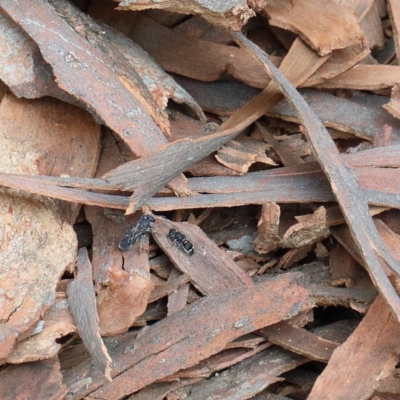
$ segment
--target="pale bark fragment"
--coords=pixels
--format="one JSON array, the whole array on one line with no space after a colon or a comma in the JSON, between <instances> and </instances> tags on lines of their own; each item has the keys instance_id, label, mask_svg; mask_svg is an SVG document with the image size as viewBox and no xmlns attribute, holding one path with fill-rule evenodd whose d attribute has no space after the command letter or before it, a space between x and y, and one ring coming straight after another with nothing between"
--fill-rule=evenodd
<instances>
[{"instance_id":1,"label":"pale bark fragment","mask_svg":"<svg viewBox=\"0 0 400 400\"><path fill-rule=\"evenodd\" d=\"M270 18L269 22L271 25L290 30L299 35L302 39L322 56L329 54L334 50L344 48L362 42L364 38L356 17L353 10L345 6L341 6L331 1L321 0L312 1L296 0L273 0L268 2L264 10Z\"/></svg>"},{"instance_id":2,"label":"pale bark fragment","mask_svg":"<svg viewBox=\"0 0 400 400\"><path fill-rule=\"evenodd\" d=\"M383 106L383 108L396 118L400 119L400 84L395 84L397 85L394 85L391 91L391 98L390 102Z\"/></svg>"},{"instance_id":3,"label":"pale bark fragment","mask_svg":"<svg viewBox=\"0 0 400 400\"><path fill-rule=\"evenodd\" d=\"M279 245L281 238L279 234L280 208L278 204L274 202L263 204L261 212L261 218L258 223L258 234L254 242L255 250L260 253L267 253L279 247Z\"/></svg>"},{"instance_id":4,"label":"pale bark fragment","mask_svg":"<svg viewBox=\"0 0 400 400\"><path fill-rule=\"evenodd\" d=\"M255 16L255 12L249 6L245 0L236 0L211 2L206 0L188 0L184 2L178 2L170 0L165 0L161 2L152 2L137 0L124 0L119 3L119 9L136 11L150 9L164 9L173 12L187 14L199 14L210 22L215 25L220 25L226 28L238 31L246 24L249 18ZM259 9L267 2L264 0L252 0L251 6Z\"/></svg>"}]
</instances>

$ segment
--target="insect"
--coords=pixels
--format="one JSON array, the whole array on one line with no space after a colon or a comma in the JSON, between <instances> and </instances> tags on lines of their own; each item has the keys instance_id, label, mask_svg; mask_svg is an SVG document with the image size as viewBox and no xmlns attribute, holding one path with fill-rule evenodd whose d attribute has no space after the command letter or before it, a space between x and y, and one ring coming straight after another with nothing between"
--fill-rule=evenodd
<instances>
[{"instance_id":1,"label":"insect","mask_svg":"<svg viewBox=\"0 0 400 400\"><path fill-rule=\"evenodd\" d=\"M148 233L152 233L152 223L156 221L152 215L142 215L139 219L135 224L129 227L128 231L124 234L119 243L118 246L121 251L125 251L130 249L141 235Z\"/></svg>"},{"instance_id":2,"label":"insect","mask_svg":"<svg viewBox=\"0 0 400 400\"><path fill-rule=\"evenodd\" d=\"M172 241L174 245L175 245L188 255L192 255L194 251L194 248L192 243L186 239L185 235L184 235L180 232L174 229L171 229L168 234L168 239Z\"/></svg>"}]
</instances>

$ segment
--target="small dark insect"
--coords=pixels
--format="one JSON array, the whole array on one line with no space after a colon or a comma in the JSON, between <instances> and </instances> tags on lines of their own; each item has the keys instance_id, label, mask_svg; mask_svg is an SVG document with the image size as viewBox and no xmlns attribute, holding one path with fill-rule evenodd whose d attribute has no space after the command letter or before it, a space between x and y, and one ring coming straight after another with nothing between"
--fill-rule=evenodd
<instances>
[{"instance_id":1,"label":"small dark insect","mask_svg":"<svg viewBox=\"0 0 400 400\"><path fill-rule=\"evenodd\" d=\"M176 229L171 229L168 234L168 238L176 245L180 244L182 241L186 239L185 234L184 236L181 232L174 230Z\"/></svg>"},{"instance_id":2,"label":"small dark insect","mask_svg":"<svg viewBox=\"0 0 400 400\"><path fill-rule=\"evenodd\" d=\"M181 248L186 254L191 255L193 254L194 250L193 244L189 241L185 239L186 240L183 240L181 244Z\"/></svg>"},{"instance_id":3,"label":"small dark insect","mask_svg":"<svg viewBox=\"0 0 400 400\"><path fill-rule=\"evenodd\" d=\"M176 229L171 229L168 234L168 239L172 241L174 245L175 245L188 255L192 255L194 251L194 248L192 243L186 239L185 234L184 236L181 232L174 230Z\"/></svg>"},{"instance_id":4,"label":"small dark insect","mask_svg":"<svg viewBox=\"0 0 400 400\"><path fill-rule=\"evenodd\" d=\"M125 251L130 249L141 235L148 233L152 233L152 224L155 220L152 215L143 215L134 225L130 226L128 230L121 239L118 246L121 251Z\"/></svg>"}]
</instances>

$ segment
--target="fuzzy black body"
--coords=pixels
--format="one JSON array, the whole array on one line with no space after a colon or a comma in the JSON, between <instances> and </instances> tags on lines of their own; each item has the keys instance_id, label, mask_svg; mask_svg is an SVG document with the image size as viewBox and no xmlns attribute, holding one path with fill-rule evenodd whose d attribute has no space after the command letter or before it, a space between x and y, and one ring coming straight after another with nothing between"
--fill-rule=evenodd
<instances>
[{"instance_id":1,"label":"fuzzy black body","mask_svg":"<svg viewBox=\"0 0 400 400\"><path fill-rule=\"evenodd\" d=\"M121 239L118 246L121 251L127 251L132 247L139 237L147 233L152 233L152 225L156 219L151 215L143 215L134 225L130 226L128 230Z\"/></svg>"},{"instance_id":2,"label":"fuzzy black body","mask_svg":"<svg viewBox=\"0 0 400 400\"><path fill-rule=\"evenodd\" d=\"M168 239L182 251L188 255L192 255L194 251L194 248L191 242L187 240L185 234L184 236L181 232L174 230L176 229L171 229L168 234Z\"/></svg>"}]
</instances>

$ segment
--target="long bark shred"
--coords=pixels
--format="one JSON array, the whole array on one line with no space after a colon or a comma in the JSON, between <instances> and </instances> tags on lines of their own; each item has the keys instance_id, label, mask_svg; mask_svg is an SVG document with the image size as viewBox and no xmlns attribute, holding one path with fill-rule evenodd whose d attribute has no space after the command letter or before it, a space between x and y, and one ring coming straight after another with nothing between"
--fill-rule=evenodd
<instances>
[{"instance_id":1,"label":"long bark shred","mask_svg":"<svg viewBox=\"0 0 400 400\"><path fill-rule=\"evenodd\" d=\"M131 203L127 211L128 214L134 212L175 176L186 169L195 162L205 157L233 138L252 123L263 115L283 97L274 83L271 82L263 91L235 113L222 125L216 133L207 137L194 140L186 139L169 144L149 156L125 164L108 173L104 177L109 183L120 184L126 189L134 189L135 192L131 198ZM327 60L330 56L319 57L298 38L294 43L280 66L282 72L286 74L294 85L300 85Z\"/></svg>"},{"instance_id":2,"label":"long bark shred","mask_svg":"<svg viewBox=\"0 0 400 400\"><path fill-rule=\"evenodd\" d=\"M96 306L96 300L92 280L92 269L86 248L81 248L78 253L78 259L77 263L78 269L78 277L68 287L67 292L70 309L74 317L75 323L82 340L89 352L94 358L98 364L102 367L105 377L111 381L110 369L111 359L99 333L98 316Z\"/></svg>"},{"instance_id":3,"label":"long bark shred","mask_svg":"<svg viewBox=\"0 0 400 400\"><path fill-rule=\"evenodd\" d=\"M301 96L285 77L270 61L266 53L240 33L232 33L232 36L238 44L256 58L263 61L266 69L272 79L296 109L298 113L313 152L330 182L333 191L353 236L359 247L363 258L373 281L389 305L396 319L400 322L400 300L396 292L382 268L379 258L385 261L396 274L400 275L400 267L385 246L376 229L369 214L368 204L359 187L355 174L341 158L337 149L332 139L322 123L315 115L311 109Z\"/></svg>"},{"instance_id":4,"label":"long bark shred","mask_svg":"<svg viewBox=\"0 0 400 400\"><path fill-rule=\"evenodd\" d=\"M292 317L303 311L308 310L314 306L308 287L302 281L302 273L286 273L256 285L245 288L241 286L221 294L209 295L178 312L149 327L135 339L109 349L114 362L112 371L113 381L108 383L93 367L89 362L84 362L74 369L65 373L65 384L70 388L76 387L82 379L82 374L91 379L90 383L81 387L67 398L74 399L118 399L141 389L147 385L183 369L188 368L219 352L230 342L239 337L264 327ZM218 318L218 324L210 323L210 318Z\"/></svg>"}]
</instances>

